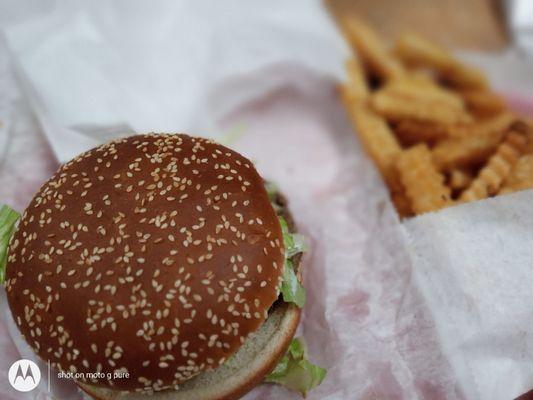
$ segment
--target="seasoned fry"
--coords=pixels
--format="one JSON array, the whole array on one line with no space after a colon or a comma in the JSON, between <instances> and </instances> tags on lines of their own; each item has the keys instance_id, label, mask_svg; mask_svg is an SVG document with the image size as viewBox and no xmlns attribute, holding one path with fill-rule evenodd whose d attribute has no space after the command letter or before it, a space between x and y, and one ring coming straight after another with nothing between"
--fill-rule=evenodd
<instances>
[{"instance_id":1,"label":"seasoned fry","mask_svg":"<svg viewBox=\"0 0 533 400\"><path fill-rule=\"evenodd\" d=\"M489 135L473 135L456 138L452 138L446 139L438 143L432 150L434 160L439 169L445 171L457 168L466 167L479 164L486 160L490 155L495 150L503 136L503 132L494 132Z\"/></svg>"},{"instance_id":2,"label":"seasoned fry","mask_svg":"<svg viewBox=\"0 0 533 400\"><path fill-rule=\"evenodd\" d=\"M466 112L439 102L430 102L420 99L410 98L399 95L384 88L374 93L371 98L371 104L374 110L389 120L396 121L407 119L422 121L431 123L448 125L468 122L472 121Z\"/></svg>"},{"instance_id":3,"label":"seasoned fry","mask_svg":"<svg viewBox=\"0 0 533 400\"><path fill-rule=\"evenodd\" d=\"M414 215L411 206L409 199L408 198L402 186L402 191L396 191L396 192L391 189L391 199L394 205L397 212L401 218L406 218Z\"/></svg>"},{"instance_id":4,"label":"seasoned fry","mask_svg":"<svg viewBox=\"0 0 533 400\"><path fill-rule=\"evenodd\" d=\"M410 201L407 196L405 188L400 180L399 171L394 164L390 170L388 178L385 180L390 192L391 199L398 213L401 218L409 217L414 215L411 205Z\"/></svg>"},{"instance_id":5,"label":"seasoned fry","mask_svg":"<svg viewBox=\"0 0 533 400\"><path fill-rule=\"evenodd\" d=\"M391 54L381 39L365 22L354 16L351 15L344 18L341 22L344 32L350 44L368 67L378 76L386 80L401 77L405 75L405 70L401 64Z\"/></svg>"},{"instance_id":6,"label":"seasoned fry","mask_svg":"<svg viewBox=\"0 0 533 400\"><path fill-rule=\"evenodd\" d=\"M452 190L457 191L462 190L466 188L472 183L473 177L471 171L457 168L450 171L449 176L448 184Z\"/></svg>"},{"instance_id":7,"label":"seasoned fry","mask_svg":"<svg viewBox=\"0 0 533 400\"><path fill-rule=\"evenodd\" d=\"M514 166L524 150L527 141L525 135L519 133L515 131L511 131L503 142L498 146L497 150L490 158L486 165L480 171L477 177L468 188L461 195L459 201L468 201L479 200L496 194Z\"/></svg>"},{"instance_id":8,"label":"seasoned fry","mask_svg":"<svg viewBox=\"0 0 533 400\"><path fill-rule=\"evenodd\" d=\"M369 90L364 71L358 59L350 58L346 63L346 68L348 75L348 81L345 88L349 91L349 95L353 101L360 102L366 101L369 95Z\"/></svg>"},{"instance_id":9,"label":"seasoned fry","mask_svg":"<svg viewBox=\"0 0 533 400\"><path fill-rule=\"evenodd\" d=\"M445 81L450 85L457 88L483 90L487 90L489 86L485 76L478 69L458 63L453 69L447 72L442 71L442 75Z\"/></svg>"},{"instance_id":10,"label":"seasoned fry","mask_svg":"<svg viewBox=\"0 0 533 400\"><path fill-rule=\"evenodd\" d=\"M350 95L348 90L342 90L343 100L350 117L363 146L367 152L372 158L383 176L387 179L394 179L392 169L393 164L401 150L399 143L385 120L371 110L364 104L354 102Z\"/></svg>"},{"instance_id":11,"label":"seasoned fry","mask_svg":"<svg viewBox=\"0 0 533 400\"><path fill-rule=\"evenodd\" d=\"M403 33L396 42L394 50L397 56L401 58L405 63L416 66L423 66L432 68L438 71L447 71L453 69L457 62L450 54L447 50L420 36L413 33Z\"/></svg>"},{"instance_id":12,"label":"seasoned fry","mask_svg":"<svg viewBox=\"0 0 533 400\"><path fill-rule=\"evenodd\" d=\"M527 144L524 150L524 154L533 154L533 122L527 118L522 117L519 119L515 119L509 128L526 136Z\"/></svg>"},{"instance_id":13,"label":"seasoned fry","mask_svg":"<svg viewBox=\"0 0 533 400\"><path fill-rule=\"evenodd\" d=\"M469 111L481 117L493 115L502 112L506 109L506 104L503 98L491 91L479 90L463 90L459 92L464 100Z\"/></svg>"},{"instance_id":14,"label":"seasoned fry","mask_svg":"<svg viewBox=\"0 0 533 400\"><path fill-rule=\"evenodd\" d=\"M404 145L412 145L419 142L434 143L434 142L448 137L449 132L449 128L444 125L413 120L409 120L405 119L397 123L394 130L396 134Z\"/></svg>"},{"instance_id":15,"label":"seasoned fry","mask_svg":"<svg viewBox=\"0 0 533 400\"><path fill-rule=\"evenodd\" d=\"M503 112L492 117L478 122L464 124L460 124L449 126L448 131L450 137L456 137L458 138L467 136L489 134L492 132L503 132L507 130L511 124L517 120L516 116L508 112Z\"/></svg>"},{"instance_id":16,"label":"seasoned fry","mask_svg":"<svg viewBox=\"0 0 533 400\"><path fill-rule=\"evenodd\" d=\"M438 172L432 160L431 153L425 144L420 144L402 152L398 158L397 166L402 184L405 188L407 196L411 203L412 210L417 214L437 210L452 204L451 197L450 188L444 185L444 176Z\"/></svg>"},{"instance_id":17,"label":"seasoned fry","mask_svg":"<svg viewBox=\"0 0 533 400\"><path fill-rule=\"evenodd\" d=\"M505 182L499 194L505 194L527 189L533 188L533 154L528 154L521 157L516 163L514 167Z\"/></svg>"},{"instance_id":18,"label":"seasoned fry","mask_svg":"<svg viewBox=\"0 0 533 400\"><path fill-rule=\"evenodd\" d=\"M409 69L408 72L407 79L408 79L415 84L420 85L424 85L434 87L438 85L435 74L431 71L427 69Z\"/></svg>"},{"instance_id":19,"label":"seasoned fry","mask_svg":"<svg viewBox=\"0 0 533 400\"><path fill-rule=\"evenodd\" d=\"M476 69L463 64L452 56L447 50L432 42L420 36L411 33L407 33L400 36L396 43L395 50L396 54L405 62L412 65L424 66L432 68L439 72L444 79L454 86L461 88L486 89L488 86L486 79L482 73Z\"/></svg>"},{"instance_id":20,"label":"seasoned fry","mask_svg":"<svg viewBox=\"0 0 533 400\"><path fill-rule=\"evenodd\" d=\"M415 78L411 77L407 79L400 79L390 82L384 90L388 92L404 98L407 100L414 100L418 101L431 102L436 106L440 106L444 105L448 107L456 109L462 112L465 111L465 103L461 96L450 90L440 87L434 82L424 80L420 78Z\"/></svg>"},{"instance_id":21,"label":"seasoned fry","mask_svg":"<svg viewBox=\"0 0 533 400\"><path fill-rule=\"evenodd\" d=\"M465 132L455 133L453 137L440 141L432 150L434 160L439 169L444 171L448 171L455 168L460 168L478 165L485 161L493 153L504 136L506 130L512 123L515 119L509 113L496 117L488 121L472 126Z\"/></svg>"}]
</instances>

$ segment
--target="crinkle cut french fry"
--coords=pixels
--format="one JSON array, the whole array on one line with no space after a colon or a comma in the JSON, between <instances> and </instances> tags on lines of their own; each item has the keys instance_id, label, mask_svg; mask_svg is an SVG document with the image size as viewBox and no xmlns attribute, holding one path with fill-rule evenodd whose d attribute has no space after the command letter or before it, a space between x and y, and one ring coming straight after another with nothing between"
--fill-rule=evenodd
<instances>
[{"instance_id":1,"label":"crinkle cut french fry","mask_svg":"<svg viewBox=\"0 0 533 400\"><path fill-rule=\"evenodd\" d=\"M506 108L506 104L503 98L493 92L484 90L474 90L471 89L458 92L464 100L469 111L481 117L485 116L494 115L503 112Z\"/></svg>"},{"instance_id":2,"label":"crinkle cut french fry","mask_svg":"<svg viewBox=\"0 0 533 400\"><path fill-rule=\"evenodd\" d=\"M451 204L451 189L444 184L444 176L438 172L432 160L431 153L426 144L420 144L403 151L398 158L397 167L400 177L401 182L411 203L412 210L417 214L437 210Z\"/></svg>"},{"instance_id":3,"label":"crinkle cut french fry","mask_svg":"<svg viewBox=\"0 0 533 400\"><path fill-rule=\"evenodd\" d=\"M391 190L391 199L398 214L402 218L406 218L414 215L411 206L410 202L406 195L405 191L399 192L395 192Z\"/></svg>"},{"instance_id":4,"label":"crinkle cut french fry","mask_svg":"<svg viewBox=\"0 0 533 400\"><path fill-rule=\"evenodd\" d=\"M481 164L494 152L502 139L508 126L512 123L513 119L504 115L471 127L471 132L448 138L441 141L432 149L433 159L440 170L447 171L452 169L472 166Z\"/></svg>"},{"instance_id":5,"label":"crinkle cut french fry","mask_svg":"<svg viewBox=\"0 0 533 400\"><path fill-rule=\"evenodd\" d=\"M506 138L498 147L496 151L490 158L487 163L480 171L477 177L472 183L461 195L459 201L471 201L483 199L496 194L514 166L524 150L527 140L525 135L512 131L507 134Z\"/></svg>"},{"instance_id":6,"label":"crinkle cut french fry","mask_svg":"<svg viewBox=\"0 0 533 400\"><path fill-rule=\"evenodd\" d=\"M436 44L418 35L410 33L407 33L400 36L395 45L395 53L408 64L429 67L437 71L449 82L453 85L462 88L469 88L484 89L488 87L487 81L484 75L476 69L463 64L451 55L447 50Z\"/></svg>"},{"instance_id":7,"label":"crinkle cut french fry","mask_svg":"<svg viewBox=\"0 0 533 400\"><path fill-rule=\"evenodd\" d=\"M388 176L384 179L389 189L391 199L394 205L397 212L401 218L409 217L414 215L411 205L404 187L400 180L399 171L394 164L389 170Z\"/></svg>"},{"instance_id":8,"label":"crinkle cut french fry","mask_svg":"<svg viewBox=\"0 0 533 400\"><path fill-rule=\"evenodd\" d=\"M379 90L372 95L371 100L371 104L374 110L389 120L394 121L409 119L447 125L470 122L470 116L465 112L438 102L429 102L424 100L410 99L385 90Z\"/></svg>"},{"instance_id":9,"label":"crinkle cut french fry","mask_svg":"<svg viewBox=\"0 0 533 400\"><path fill-rule=\"evenodd\" d=\"M374 161L381 173L386 179L390 179L392 166L397 156L400 152L401 148L394 134L384 119L380 116L376 114L365 105L354 101L349 96L349 90L342 90L343 101L358 135L364 148Z\"/></svg>"},{"instance_id":10,"label":"crinkle cut french fry","mask_svg":"<svg viewBox=\"0 0 533 400\"><path fill-rule=\"evenodd\" d=\"M459 191L464 189L468 187L472 182L473 178L471 171L457 168L450 171L449 174L448 185L451 189L455 191Z\"/></svg>"},{"instance_id":11,"label":"crinkle cut french fry","mask_svg":"<svg viewBox=\"0 0 533 400\"><path fill-rule=\"evenodd\" d=\"M491 117L480 121L478 120L473 123L465 123L454 125L450 125L448 128L448 133L450 137L463 137L467 136L489 134L492 132L503 132L507 130L511 124L517 120L516 116L509 112L502 112Z\"/></svg>"},{"instance_id":12,"label":"crinkle cut french fry","mask_svg":"<svg viewBox=\"0 0 533 400\"><path fill-rule=\"evenodd\" d=\"M511 171L499 193L502 194L512 193L513 192L533 188L533 154L528 154L519 158Z\"/></svg>"},{"instance_id":13,"label":"crinkle cut french fry","mask_svg":"<svg viewBox=\"0 0 533 400\"><path fill-rule=\"evenodd\" d=\"M448 137L448 129L445 125L405 119L398 122L394 127L394 131L404 145L412 145L420 142L433 143L444 138Z\"/></svg>"},{"instance_id":14,"label":"crinkle cut french fry","mask_svg":"<svg viewBox=\"0 0 533 400\"><path fill-rule=\"evenodd\" d=\"M444 79L448 84L457 88L486 90L490 87L484 74L476 68L461 64L457 64L452 70L442 73Z\"/></svg>"},{"instance_id":15,"label":"crinkle cut french fry","mask_svg":"<svg viewBox=\"0 0 533 400\"><path fill-rule=\"evenodd\" d=\"M465 111L465 102L459 94L445 88L439 86L434 82L421 80L421 78L410 77L405 79L398 79L388 83L385 89L388 93L392 93L407 100L414 100L427 102L431 102L436 106L444 105L448 107L456 109L462 112Z\"/></svg>"},{"instance_id":16,"label":"crinkle cut french fry","mask_svg":"<svg viewBox=\"0 0 533 400\"><path fill-rule=\"evenodd\" d=\"M451 69L455 66L456 61L447 50L436 44L414 33L404 33L397 38L394 49L395 54L406 63L410 65L429 67L439 71L446 71Z\"/></svg>"},{"instance_id":17,"label":"crinkle cut french fry","mask_svg":"<svg viewBox=\"0 0 533 400\"><path fill-rule=\"evenodd\" d=\"M352 99L357 102L362 102L366 101L369 95L369 89L365 74L359 59L350 58L346 62L346 69L348 77L348 80L346 84L346 90L348 90Z\"/></svg>"},{"instance_id":18,"label":"crinkle cut french fry","mask_svg":"<svg viewBox=\"0 0 533 400\"><path fill-rule=\"evenodd\" d=\"M524 152L524 154L533 154L533 123L531 126L530 124L531 130L526 133L526 137L528 138L528 143Z\"/></svg>"},{"instance_id":19,"label":"crinkle cut french fry","mask_svg":"<svg viewBox=\"0 0 533 400\"><path fill-rule=\"evenodd\" d=\"M349 42L363 61L365 65L369 67L373 73L386 80L401 77L405 75L405 70L402 64L396 59L392 55L379 36L364 22L356 16L351 15L344 17L341 21L341 25L346 36Z\"/></svg>"},{"instance_id":20,"label":"crinkle cut french fry","mask_svg":"<svg viewBox=\"0 0 533 400\"><path fill-rule=\"evenodd\" d=\"M527 140L527 144L524 150L524 154L533 154L533 121L525 117L520 117L519 119L515 119L508 129L516 131L524 135Z\"/></svg>"},{"instance_id":21,"label":"crinkle cut french fry","mask_svg":"<svg viewBox=\"0 0 533 400\"><path fill-rule=\"evenodd\" d=\"M438 143L432 150L434 160L439 169L445 171L460 167L466 167L482 163L488 158L496 148L504 132L497 132L491 135L474 135L457 138L452 138L446 139Z\"/></svg>"},{"instance_id":22,"label":"crinkle cut french fry","mask_svg":"<svg viewBox=\"0 0 533 400\"><path fill-rule=\"evenodd\" d=\"M436 85L438 85L435 74L427 69L413 69L408 70L406 79L407 79L414 84L420 86L428 86L433 87Z\"/></svg>"}]
</instances>

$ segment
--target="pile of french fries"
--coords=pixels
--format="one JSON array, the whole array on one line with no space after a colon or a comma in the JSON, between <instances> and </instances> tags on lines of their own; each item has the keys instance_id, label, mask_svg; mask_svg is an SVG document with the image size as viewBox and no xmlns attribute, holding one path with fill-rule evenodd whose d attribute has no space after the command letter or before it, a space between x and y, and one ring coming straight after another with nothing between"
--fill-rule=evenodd
<instances>
[{"instance_id":1,"label":"pile of french fries","mask_svg":"<svg viewBox=\"0 0 533 400\"><path fill-rule=\"evenodd\" d=\"M491 90L485 76L478 70L463 63L441 47L416 34L403 34L390 49L379 36L360 19L350 16L342 21L342 29L354 51L354 57L346 62L348 80L341 88L343 101L362 144L377 166L389 188L392 199L400 216L407 217L440 209L452 205L533 187L533 132L530 121L511 112L502 98Z\"/></svg>"}]
</instances>

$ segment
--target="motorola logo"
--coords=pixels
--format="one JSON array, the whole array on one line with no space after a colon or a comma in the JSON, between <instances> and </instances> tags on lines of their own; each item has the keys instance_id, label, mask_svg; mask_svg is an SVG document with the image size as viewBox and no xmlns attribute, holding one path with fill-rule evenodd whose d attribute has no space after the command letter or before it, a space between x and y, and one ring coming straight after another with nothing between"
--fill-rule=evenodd
<instances>
[{"instance_id":1,"label":"motorola logo","mask_svg":"<svg viewBox=\"0 0 533 400\"><path fill-rule=\"evenodd\" d=\"M9 382L14 389L21 392L27 392L36 388L41 380L41 373L36 363L30 360L22 359L13 363L10 368L8 374Z\"/></svg>"}]
</instances>

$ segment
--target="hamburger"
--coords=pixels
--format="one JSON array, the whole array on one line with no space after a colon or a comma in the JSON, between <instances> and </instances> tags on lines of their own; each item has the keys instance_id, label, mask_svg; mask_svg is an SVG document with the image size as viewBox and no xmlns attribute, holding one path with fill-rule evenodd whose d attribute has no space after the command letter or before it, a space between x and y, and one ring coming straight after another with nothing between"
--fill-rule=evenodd
<instances>
[{"instance_id":1,"label":"hamburger","mask_svg":"<svg viewBox=\"0 0 533 400\"><path fill-rule=\"evenodd\" d=\"M304 344L294 337L306 294L300 283L303 245L282 195L263 181L251 162L240 154L212 141L180 134L148 134L128 137L96 147L65 164L42 186L18 221L18 214L4 206L0 214L4 247L0 247L4 270L7 298L16 326L36 354L66 376L73 377L80 388L94 399L153 399L170 400L193 399L237 399L263 381L279 383L303 393L320 383L326 371L306 360Z\"/></svg>"}]
</instances>

